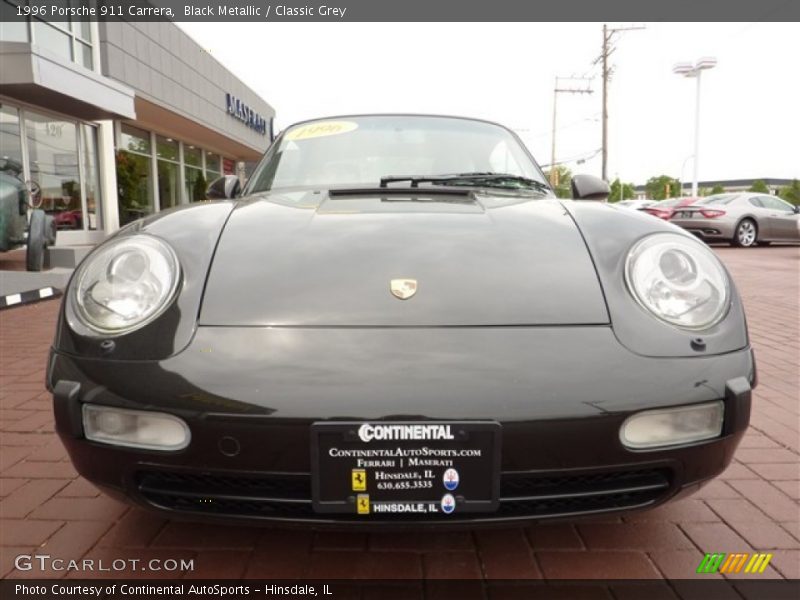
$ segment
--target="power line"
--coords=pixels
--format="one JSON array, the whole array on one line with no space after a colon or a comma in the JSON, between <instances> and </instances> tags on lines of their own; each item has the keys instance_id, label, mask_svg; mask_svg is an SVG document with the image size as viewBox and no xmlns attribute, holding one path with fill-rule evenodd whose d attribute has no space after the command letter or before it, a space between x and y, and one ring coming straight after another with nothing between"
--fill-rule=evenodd
<instances>
[{"instance_id":1,"label":"power line","mask_svg":"<svg viewBox=\"0 0 800 600\"><path fill-rule=\"evenodd\" d=\"M556 143L557 121L557 99L559 93L578 94L590 94L594 92L589 86L591 82L590 78L573 76L567 77L560 77L556 76L554 86L553 112L552 135L551 162L552 166L556 164ZM558 174L556 169L551 169L550 174L550 182L553 187L558 186ZM569 82L584 82L578 87L569 84Z\"/></svg>"},{"instance_id":2,"label":"power line","mask_svg":"<svg viewBox=\"0 0 800 600\"><path fill-rule=\"evenodd\" d=\"M605 23L603 26L603 41L601 54L593 62L593 66L601 62L602 90L602 171L601 176L603 180L607 180L608 130L608 112L607 108L608 88L608 83L613 72L613 66L609 66L609 58L616 48L612 43L615 34L626 31L646 29L646 26L609 27Z\"/></svg>"},{"instance_id":3,"label":"power line","mask_svg":"<svg viewBox=\"0 0 800 600\"><path fill-rule=\"evenodd\" d=\"M549 167L558 166L575 162L578 164L582 164L601 153L601 148L595 150L590 152L586 152L568 157L551 164L541 164L540 167L544 169Z\"/></svg>"}]
</instances>

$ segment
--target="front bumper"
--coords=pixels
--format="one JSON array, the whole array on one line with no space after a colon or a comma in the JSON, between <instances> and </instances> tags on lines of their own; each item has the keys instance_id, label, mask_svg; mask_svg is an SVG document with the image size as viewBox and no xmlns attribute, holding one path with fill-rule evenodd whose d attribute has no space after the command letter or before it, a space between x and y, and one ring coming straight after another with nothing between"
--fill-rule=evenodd
<instances>
[{"instance_id":1,"label":"front bumper","mask_svg":"<svg viewBox=\"0 0 800 600\"><path fill-rule=\"evenodd\" d=\"M200 328L192 344L182 353L164 361L120 362L84 359L53 352L48 379L54 391L56 426L79 473L107 491L152 509L206 519L236 519L320 525L377 526L503 523L592 514L649 507L696 488L725 469L748 423L755 365L749 348L723 355L689 358L649 358L633 354L619 344L609 327L308 330L255 328ZM434 518L316 514L311 508L309 424L329 420L497 420L502 424L500 508L497 512L444 515ZM81 428L80 404L86 402L173 413L187 421L192 433L191 445L180 452L168 453L120 448L86 441ZM665 450L631 451L619 442L619 427L631 412L724 399L726 420L721 438Z\"/></svg>"}]
</instances>

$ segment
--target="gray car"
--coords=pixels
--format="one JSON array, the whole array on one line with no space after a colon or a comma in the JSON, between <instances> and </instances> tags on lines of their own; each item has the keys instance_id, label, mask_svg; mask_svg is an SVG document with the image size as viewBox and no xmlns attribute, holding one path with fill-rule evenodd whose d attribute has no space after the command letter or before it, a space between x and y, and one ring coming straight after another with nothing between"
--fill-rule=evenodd
<instances>
[{"instance_id":1,"label":"gray car","mask_svg":"<svg viewBox=\"0 0 800 600\"><path fill-rule=\"evenodd\" d=\"M707 241L726 241L734 245L744 247L773 242L800 242L800 209L777 197L759 193L732 193L713 195L701 200L690 206L683 207L675 211L670 221Z\"/></svg>"}]
</instances>

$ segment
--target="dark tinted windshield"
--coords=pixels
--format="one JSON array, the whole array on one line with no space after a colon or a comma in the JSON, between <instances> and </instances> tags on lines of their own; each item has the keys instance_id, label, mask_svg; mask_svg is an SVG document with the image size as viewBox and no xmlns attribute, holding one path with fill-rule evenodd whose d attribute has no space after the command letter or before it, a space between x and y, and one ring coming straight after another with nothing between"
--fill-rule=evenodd
<instances>
[{"instance_id":1,"label":"dark tinted windshield","mask_svg":"<svg viewBox=\"0 0 800 600\"><path fill-rule=\"evenodd\" d=\"M332 188L378 186L382 178L394 176L411 176L420 177L466 173L504 173L544 182L541 173L517 139L507 130L495 124L456 118L401 116L368 116L316 121L296 125L284 132L276 146L270 150L251 180L246 193L280 189L305 188Z\"/></svg>"}]
</instances>

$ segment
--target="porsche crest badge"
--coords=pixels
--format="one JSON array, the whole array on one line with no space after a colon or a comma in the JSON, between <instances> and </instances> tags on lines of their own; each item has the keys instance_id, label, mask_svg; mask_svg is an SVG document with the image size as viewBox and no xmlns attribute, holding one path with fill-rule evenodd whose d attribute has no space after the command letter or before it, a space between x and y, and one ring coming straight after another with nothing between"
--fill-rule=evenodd
<instances>
[{"instance_id":1,"label":"porsche crest badge","mask_svg":"<svg viewBox=\"0 0 800 600\"><path fill-rule=\"evenodd\" d=\"M409 299L417 293L418 286L417 281L413 279L393 279L390 283L390 292L397 298L403 300Z\"/></svg>"}]
</instances>

